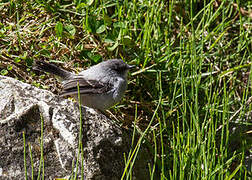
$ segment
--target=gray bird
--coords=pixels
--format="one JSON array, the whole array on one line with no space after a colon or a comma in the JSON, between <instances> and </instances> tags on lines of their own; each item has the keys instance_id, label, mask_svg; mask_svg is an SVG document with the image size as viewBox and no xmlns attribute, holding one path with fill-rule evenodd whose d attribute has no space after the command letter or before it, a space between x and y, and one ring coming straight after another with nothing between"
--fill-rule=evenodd
<instances>
[{"instance_id":1,"label":"gray bird","mask_svg":"<svg viewBox=\"0 0 252 180\"><path fill-rule=\"evenodd\" d=\"M79 83L79 87L80 91L82 105L93 108L103 111L109 108L119 102L122 98L126 90L127 86L127 76L128 70L134 67L129 65L125 63L120 59L113 59L105 61L93 66L88 69L76 74L70 72L62 69L53 64L50 64L43 61L37 61L34 69L51 73L58 76L62 78L63 90L61 93L61 96L72 95L78 102L78 94L77 83Z\"/></svg>"}]
</instances>

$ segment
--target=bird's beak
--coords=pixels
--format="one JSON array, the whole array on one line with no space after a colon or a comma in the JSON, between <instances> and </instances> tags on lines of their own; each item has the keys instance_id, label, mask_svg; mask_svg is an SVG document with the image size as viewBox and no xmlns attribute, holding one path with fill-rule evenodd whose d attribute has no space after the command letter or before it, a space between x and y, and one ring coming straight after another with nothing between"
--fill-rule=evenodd
<instances>
[{"instance_id":1,"label":"bird's beak","mask_svg":"<svg viewBox=\"0 0 252 180\"><path fill-rule=\"evenodd\" d=\"M132 69L136 67L133 65L128 65L128 69Z\"/></svg>"}]
</instances>

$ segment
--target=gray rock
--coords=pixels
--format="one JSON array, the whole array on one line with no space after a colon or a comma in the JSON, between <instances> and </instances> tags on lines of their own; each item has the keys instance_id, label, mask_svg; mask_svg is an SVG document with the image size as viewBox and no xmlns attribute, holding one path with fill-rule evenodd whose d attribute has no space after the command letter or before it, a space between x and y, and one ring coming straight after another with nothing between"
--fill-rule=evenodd
<instances>
[{"instance_id":1,"label":"gray rock","mask_svg":"<svg viewBox=\"0 0 252 180\"><path fill-rule=\"evenodd\" d=\"M37 178L39 169L40 160L41 116L43 119L43 150L45 179L66 178L72 176L72 167L76 162L78 151L78 141L80 118L78 104L66 99L60 98L48 91L39 89L30 85L8 77L0 76L0 179L24 179L25 175L24 160L24 145L23 132L25 133L26 143L26 159L28 179L31 179L32 173L32 168L30 154L32 154L32 158L34 167L34 178ZM131 133L117 126L103 114L98 113L93 109L82 107L83 124L82 133L84 175L85 179L120 179L125 166L124 159L124 153L127 155L131 148ZM133 179L148 179L147 159L149 159L146 151L141 150L133 167ZM80 171L81 167L79 164L78 177L80 177ZM28 144L30 145L32 153L30 153Z\"/></svg>"}]
</instances>

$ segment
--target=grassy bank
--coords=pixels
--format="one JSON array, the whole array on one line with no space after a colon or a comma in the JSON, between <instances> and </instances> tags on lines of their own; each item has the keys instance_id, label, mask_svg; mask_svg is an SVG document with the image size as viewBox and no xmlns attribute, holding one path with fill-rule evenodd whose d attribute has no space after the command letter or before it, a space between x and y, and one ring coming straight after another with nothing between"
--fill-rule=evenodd
<instances>
[{"instance_id":1,"label":"grassy bank","mask_svg":"<svg viewBox=\"0 0 252 180\"><path fill-rule=\"evenodd\" d=\"M38 59L54 62L68 70L78 72L89 66L110 58L121 58L128 63L136 65L138 69L129 76L130 80L127 93L123 101L111 110L124 126L133 127L142 134L135 148L129 154L122 179L130 179L130 170L139 149L143 143L148 146L153 158L153 164L150 164L150 177L155 180L158 175L162 179L247 179L252 178L252 169L248 170L248 158L252 150L252 131L251 109L252 93L251 89L252 67L251 59L252 39L251 33L252 5L250 1L205 1L174 1L147 0L143 1L88 0L84 1L52 1L39 0L35 1L1 1L0 6L0 66L1 74L14 77L42 88L48 89L56 93L61 89L54 77L44 74L39 76L30 70L32 63Z\"/></svg>"}]
</instances>

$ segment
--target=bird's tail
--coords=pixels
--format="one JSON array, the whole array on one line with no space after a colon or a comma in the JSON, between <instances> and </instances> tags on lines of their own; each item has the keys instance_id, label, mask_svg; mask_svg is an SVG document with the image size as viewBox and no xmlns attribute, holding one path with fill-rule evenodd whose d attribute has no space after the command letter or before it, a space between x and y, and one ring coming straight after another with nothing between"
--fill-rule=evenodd
<instances>
[{"instance_id":1,"label":"bird's tail","mask_svg":"<svg viewBox=\"0 0 252 180\"><path fill-rule=\"evenodd\" d=\"M39 60L37 60L35 65L33 69L35 70L48 72L58 76L62 78L63 80L66 79L71 76L72 73L68 71L62 69L53 64L47 63L43 61Z\"/></svg>"}]
</instances>

